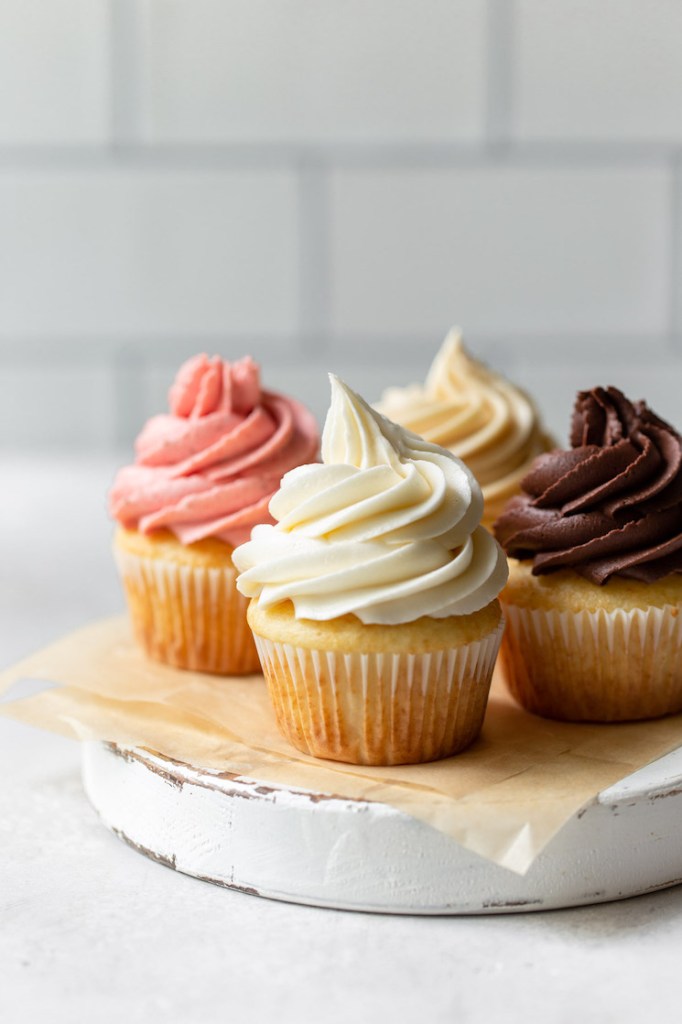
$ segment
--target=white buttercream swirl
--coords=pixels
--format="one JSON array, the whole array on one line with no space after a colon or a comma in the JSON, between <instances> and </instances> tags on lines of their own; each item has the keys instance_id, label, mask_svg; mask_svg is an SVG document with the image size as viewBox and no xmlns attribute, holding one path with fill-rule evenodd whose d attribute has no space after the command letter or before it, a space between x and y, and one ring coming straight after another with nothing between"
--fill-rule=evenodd
<instances>
[{"instance_id":1,"label":"white buttercream swirl","mask_svg":"<svg viewBox=\"0 0 682 1024\"><path fill-rule=\"evenodd\" d=\"M430 441L447 448L468 464L481 484L485 503L484 521L492 522L501 512L507 500L519 491L520 483L537 455L552 447L551 439L544 433L537 407L526 393L470 356L463 344L460 329L452 328L435 358L424 384L387 389L377 407L380 412Z\"/></svg>"},{"instance_id":2,"label":"white buttercream swirl","mask_svg":"<svg viewBox=\"0 0 682 1024\"><path fill-rule=\"evenodd\" d=\"M290 599L297 617L324 621L351 613L365 623L395 624L413 621L423 616L438 618L474 613L495 599L507 578L506 559L495 539L479 525L483 504L480 487L470 470L451 453L410 433L379 414L339 379L331 375L332 399L322 438L322 464L302 466L286 474L269 507L277 525L254 527L251 541L234 550L233 560L240 573L237 588L265 608Z\"/></svg>"}]
</instances>

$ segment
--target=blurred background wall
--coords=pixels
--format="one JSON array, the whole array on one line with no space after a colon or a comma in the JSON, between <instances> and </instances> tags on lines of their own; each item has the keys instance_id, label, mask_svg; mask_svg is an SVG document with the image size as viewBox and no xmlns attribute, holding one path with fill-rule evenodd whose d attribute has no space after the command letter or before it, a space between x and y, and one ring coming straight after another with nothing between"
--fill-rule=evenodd
<instances>
[{"instance_id":1,"label":"blurred background wall","mask_svg":"<svg viewBox=\"0 0 682 1024\"><path fill-rule=\"evenodd\" d=\"M200 350L235 358L248 351L263 363L266 383L304 397L321 417L327 405L326 369L335 369L372 399L386 386L422 377L450 323L462 324L472 350L532 391L554 429L564 438L573 391L599 383L616 383L678 422L682 377L682 4L677 0L0 0L0 446L16 450L109 449L128 445L146 415L165 406L165 392L180 360Z\"/></svg>"}]
</instances>

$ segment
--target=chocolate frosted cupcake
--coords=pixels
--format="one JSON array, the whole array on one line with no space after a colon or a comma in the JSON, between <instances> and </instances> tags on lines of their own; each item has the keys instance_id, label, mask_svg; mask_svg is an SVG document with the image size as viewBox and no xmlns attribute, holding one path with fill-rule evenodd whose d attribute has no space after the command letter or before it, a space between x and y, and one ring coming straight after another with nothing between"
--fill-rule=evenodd
<instances>
[{"instance_id":1,"label":"chocolate frosted cupcake","mask_svg":"<svg viewBox=\"0 0 682 1024\"><path fill-rule=\"evenodd\" d=\"M510 690L527 709L545 716L569 720L618 721L650 718L682 710L682 437L641 402L633 403L614 387L578 393L572 420L571 449L540 455L522 482L524 494L511 500L495 525L495 534L511 558L510 579L501 597L508 623L502 653Z\"/></svg>"}]
</instances>

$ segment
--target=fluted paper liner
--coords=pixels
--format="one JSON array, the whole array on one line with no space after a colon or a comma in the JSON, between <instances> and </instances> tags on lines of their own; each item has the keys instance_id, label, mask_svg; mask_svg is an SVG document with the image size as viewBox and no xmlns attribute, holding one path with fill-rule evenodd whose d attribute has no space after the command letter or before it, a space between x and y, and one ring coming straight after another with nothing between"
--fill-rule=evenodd
<instances>
[{"instance_id":1,"label":"fluted paper liner","mask_svg":"<svg viewBox=\"0 0 682 1024\"><path fill-rule=\"evenodd\" d=\"M252 673L259 670L258 657L246 616L249 601L236 588L236 571L232 566L208 567L182 565L160 558L147 558L115 548L114 554L125 591L136 639L151 658L177 667L222 675Z\"/></svg>"},{"instance_id":2,"label":"fluted paper liner","mask_svg":"<svg viewBox=\"0 0 682 1024\"><path fill-rule=\"evenodd\" d=\"M503 624L487 637L454 650L421 654L405 653L347 653L313 650L254 636L280 730L299 751L319 757L365 765L392 765L425 762L453 755L469 746L480 733Z\"/></svg>"},{"instance_id":3,"label":"fluted paper liner","mask_svg":"<svg viewBox=\"0 0 682 1024\"><path fill-rule=\"evenodd\" d=\"M530 712L569 721L619 722L653 718L682 711L682 616L674 606L608 611L537 609L505 604L507 627L502 650L502 659L510 691Z\"/></svg>"},{"instance_id":4,"label":"fluted paper liner","mask_svg":"<svg viewBox=\"0 0 682 1024\"><path fill-rule=\"evenodd\" d=\"M262 676L219 678L173 668L147 660L132 639L127 620L120 618L96 623L66 637L0 674L0 693L22 678L63 684L26 699L0 705L7 716L82 740L107 740L150 749L179 761L294 788L386 803L447 834L466 848L522 875L546 844L568 819L596 799L599 792L653 760L682 745L682 715L641 723L610 725L578 725L547 720L524 712L494 679L481 737L467 750L449 759L424 764L387 767L365 767L315 759L299 752L280 736Z\"/></svg>"}]
</instances>

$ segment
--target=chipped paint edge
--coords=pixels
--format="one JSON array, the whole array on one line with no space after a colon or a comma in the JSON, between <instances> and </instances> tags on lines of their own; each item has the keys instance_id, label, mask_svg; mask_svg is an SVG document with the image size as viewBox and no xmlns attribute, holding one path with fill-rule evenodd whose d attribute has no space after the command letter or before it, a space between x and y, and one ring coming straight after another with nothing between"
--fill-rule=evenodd
<instances>
[{"instance_id":1,"label":"chipped paint edge","mask_svg":"<svg viewBox=\"0 0 682 1024\"><path fill-rule=\"evenodd\" d=\"M554 839L523 878L476 856L431 828L386 805L259 782L229 772L201 771L151 752L108 744L86 744L84 779L87 794L106 825L129 846L158 863L201 880L252 895L320 907L394 914L459 915L522 913L629 898L676 885L682 880L682 779L672 771L660 772L657 784L630 791L616 785L582 808ZM348 842L352 864L360 848L367 859L361 878L334 860L339 839ZM266 844L284 852L281 875L273 874L271 864L261 871ZM286 851L305 849L311 871L300 871L295 856L286 870ZM197 852L214 844L217 857L209 870ZM180 854L186 829L192 833L192 844ZM273 844L272 827L279 829Z\"/></svg>"}]
</instances>

